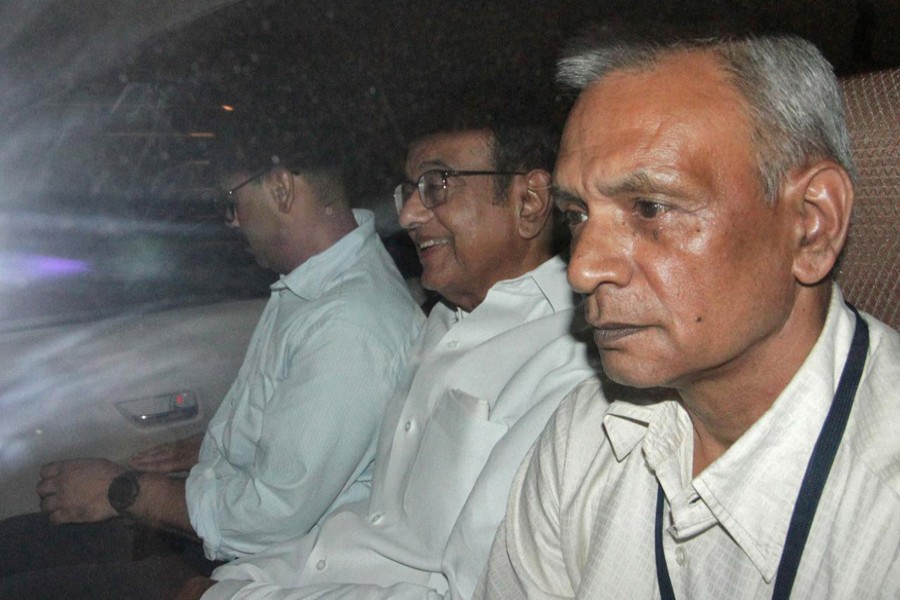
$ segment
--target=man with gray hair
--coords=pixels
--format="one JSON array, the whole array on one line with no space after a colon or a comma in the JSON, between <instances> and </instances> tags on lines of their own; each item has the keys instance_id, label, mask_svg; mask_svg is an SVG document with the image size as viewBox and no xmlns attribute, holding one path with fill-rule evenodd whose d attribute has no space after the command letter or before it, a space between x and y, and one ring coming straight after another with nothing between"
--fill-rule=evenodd
<instances>
[{"instance_id":1,"label":"man with gray hair","mask_svg":"<svg viewBox=\"0 0 900 600\"><path fill-rule=\"evenodd\" d=\"M790 36L670 43L583 48L560 63L560 80L581 92L566 124L554 177L555 203L565 214L573 235L568 281L587 297L586 310L610 385L585 382L565 400L520 469L476 598L788 598L892 598L900 589L900 411L900 334L846 304L830 276L846 239L853 202L852 168L838 85L827 62L811 44Z\"/></svg>"}]
</instances>

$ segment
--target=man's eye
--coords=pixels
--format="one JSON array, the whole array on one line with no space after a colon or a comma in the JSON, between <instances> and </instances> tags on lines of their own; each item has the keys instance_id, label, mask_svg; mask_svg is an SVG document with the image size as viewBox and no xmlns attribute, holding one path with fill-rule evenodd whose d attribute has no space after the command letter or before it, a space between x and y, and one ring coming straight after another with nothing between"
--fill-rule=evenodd
<instances>
[{"instance_id":1,"label":"man's eye","mask_svg":"<svg viewBox=\"0 0 900 600\"><path fill-rule=\"evenodd\" d=\"M434 190L443 189L445 186L445 181L440 171L428 171L420 177L420 184L424 190Z\"/></svg>"},{"instance_id":2,"label":"man's eye","mask_svg":"<svg viewBox=\"0 0 900 600\"><path fill-rule=\"evenodd\" d=\"M563 211L563 215L566 223L570 228L573 228L587 220L587 216L584 212L577 210L568 209Z\"/></svg>"},{"instance_id":3,"label":"man's eye","mask_svg":"<svg viewBox=\"0 0 900 600\"><path fill-rule=\"evenodd\" d=\"M635 201L634 206L635 213L642 218L647 219L653 219L668 211L668 206L664 204L655 201L639 199Z\"/></svg>"}]
</instances>

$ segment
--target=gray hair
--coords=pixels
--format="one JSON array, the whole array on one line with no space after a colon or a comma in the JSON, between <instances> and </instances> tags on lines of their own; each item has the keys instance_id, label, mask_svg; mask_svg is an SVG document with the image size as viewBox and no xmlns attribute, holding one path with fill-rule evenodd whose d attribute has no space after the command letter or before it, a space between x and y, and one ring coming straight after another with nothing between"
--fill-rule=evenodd
<instances>
[{"instance_id":1,"label":"gray hair","mask_svg":"<svg viewBox=\"0 0 900 600\"><path fill-rule=\"evenodd\" d=\"M708 51L718 58L736 89L746 100L762 191L770 204L775 202L784 176L793 168L806 166L819 159L827 158L838 162L854 179L855 171L852 161L840 89L831 66L812 43L794 36L764 36L732 39L702 39L659 45L647 43L606 45L583 41L559 61L557 79L562 85L580 91L614 71L623 70L640 71L650 69L663 58L681 52Z\"/></svg>"}]
</instances>

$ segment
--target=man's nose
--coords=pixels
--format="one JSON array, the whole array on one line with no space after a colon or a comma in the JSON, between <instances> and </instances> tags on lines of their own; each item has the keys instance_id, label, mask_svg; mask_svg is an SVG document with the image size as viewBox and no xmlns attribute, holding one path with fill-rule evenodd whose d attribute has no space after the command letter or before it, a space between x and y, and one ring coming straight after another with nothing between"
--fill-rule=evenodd
<instances>
[{"instance_id":1,"label":"man's nose","mask_svg":"<svg viewBox=\"0 0 900 600\"><path fill-rule=\"evenodd\" d=\"M424 206L417 190L414 190L406 196L398 216L399 225L404 229L412 229L429 220L433 214L432 210Z\"/></svg>"},{"instance_id":2,"label":"man's nose","mask_svg":"<svg viewBox=\"0 0 900 600\"><path fill-rule=\"evenodd\" d=\"M618 287L623 287L631 280L633 269L629 236L622 236L613 224L593 223L588 221L578 235L573 236L570 259L567 272L569 283L576 292L590 294L603 284L611 284Z\"/></svg>"}]
</instances>

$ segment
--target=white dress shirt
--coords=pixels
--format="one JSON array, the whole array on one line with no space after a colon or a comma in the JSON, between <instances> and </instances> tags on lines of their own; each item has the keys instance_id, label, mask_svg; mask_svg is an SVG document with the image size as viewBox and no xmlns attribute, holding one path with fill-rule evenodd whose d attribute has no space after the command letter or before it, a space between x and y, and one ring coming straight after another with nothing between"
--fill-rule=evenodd
<instances>
[{"instance_id":1,"label":"white dress shirt","mask_svg":"<svg viewBox=\"0 0 900 600\"><path fill-rule=\"evenodd\" d=\"M520 471L511 493L507 517L495 540L486 576L480 584L477 598L570 598L653 599L659 597L654 552L655 506L659 481L666 495L663 546L675 596L682 599L770 599L796 497L811 453L835 393L853 335L855 319L835 285L826 324L810 355L768 411L716 461L692 479L693 439L691 421L680 404L670 399L656 402L615 401L606 411L603 392L595 382L580 387L563 403ZM791 599L900 598L900 334L869 316L864 316L870 328L870 345L860 386L800 562ZM611 387L605 396L616 398Z\"/></svg>"},{"instance_id":2,"label":"white dress shirt","mask_svg":"<svg viewBox=\"0 0 900 600\"><path fill-rule=\"evenodd\" d=\"M326 514L341 504L367 497L378 430L387 404L399 389L406 389L409 359L424 324L424 316L413 301L400 274L375 233L373 215L367 211L353 211L359 226L325 251L312 257L276 283L255 331L239 374L209 425L200 450L200 459L186 481L186 497L191 523L203 542L207 557L225 560L257 552L271 544L305 534Z\"/></svg>"},{"instance_id":3,"label":"white dress shirt","mask_svg":"<svg viewBox=\"0 0 900 600\"><path fill-rule=\"evenodd\" d=\"M380 436L370 501L350 504L331 514L317 529L299 540L217 569L212 578L225 581L211 588L203 598L344 599L470 597L505 509L505 500L517 466L561 400L579 382L595 373L588 360L589 345L571 335L573 317L580 314L565 278L565 263L556 257L526 275L494 285L482 303L468 314L438 304L430 314L409 394L400 397L389 407Z\"/></svg>"}]
</instances>

